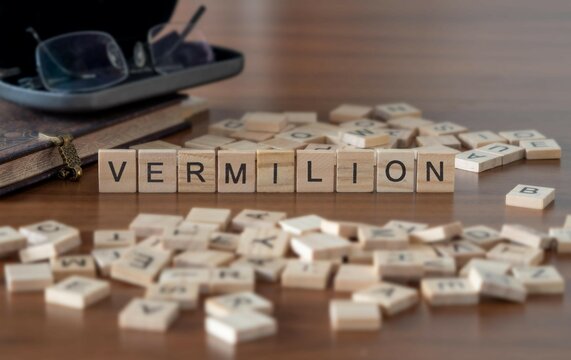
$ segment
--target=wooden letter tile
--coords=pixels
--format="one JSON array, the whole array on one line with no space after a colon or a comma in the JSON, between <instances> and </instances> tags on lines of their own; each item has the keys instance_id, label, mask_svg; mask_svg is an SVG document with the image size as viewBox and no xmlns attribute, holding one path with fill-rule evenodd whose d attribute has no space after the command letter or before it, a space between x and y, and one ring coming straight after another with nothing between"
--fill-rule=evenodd
<instances>
[{"instance_id":1,"label":"wooden letter tile","mask_svg":"<svg viewBox=\"0 0 571 360\"><path fill-rule=\"evenodd\" d=\"M257 192L295 192L295 150L257 150Z\"/></svg>"},{"instance_id":2,"label":"wooden letter tile","mask_svg":"<svg viewBox=\"0 0 571 360\"><path fill-rule=\"evenodd\" d=\"M19 228L20 233L27 237L28 247L19 251L20 260L24 263L45 260L60 255L75 248L79 247L81 241L78 229L66 225L52 220L48 220L43 222Z\"/></svg>"},{"instance_id":3,"label":"wooden letter tile","mask_svg":"<svg viewBox=\"0 0 571 360\"><path fill-rule=\"evenodd\" d=\"M278 229L266 228L247 228L242 233L240 237L237 253L242 255L266 258L275 257L284 257L289 247L289 234L286 232Z\"/></svg>"},{"instance_id":4,"label":"wooden letter tile","mask_svg":"<svg viewBox=\"0 0 571 360\"><path fill-rule=\"evenodd\" d=\"M553 238L548 234L523 225L513 224L504 224L501 230L501 236L506 239L512 242L534 248L545 249L549 248L552 244Z\"/></svg>"},{"instance_id":5,"label":"wooden letter tile","mask_svg":"<svg viewBox=\"0 0 571 360\"><path fill-rule=\"evenodd\" d=\"M406 231L399 228L384 227L380 227L365 225L358 227L358 240L364 250L403 250L407 248L409 244L409 235Z\"/></svg>"},{"instance_id":6,"label":"wooden letter tile","mask_svg":"<svg viewBox=\"0 0 571 360\"><path fill-rule=\"evenodd\" d=\"M205 302L205 310L207 315L217 317L224 317L236 312L237 311L253 311L263 313L270 315L273 313L273 304L268 300L252 292L241 292L208 298Z\"/></svg>"},{"instance_id":7,"label":"wooden letter tile","mask_svg":"<svg viewBox=\"0 0 571 360\"><path fill-rule=\"evenodd\" d=\"M96 269L94 259L89 255L70 255L68 256L63 256L50 259L53 274L56 281L62 280L71 275L77 275L85 277L96 278Z\"/></svg>"},{"instance_id":8,"label":"wooden letter tile","mask_svg":"<svg viewBox=\"0 0 571 360\"><path fill-rule=\"evenodd\" d=\"M106 248L110 248L125 247L132 246L136 244L136 233L132 230L95 230L93 236L94 248L99 249Z\"/></svg>"},{"instance_id":9,"label":"wooden letter tile","mask_svg":"<svg viewBox=\"0 0 571 360\"><path fill-rule=\"evenodd\" d=\"M506 195L505 205L519 207L541 210L548 206L555 198L555 189L553 188L544 187L529 185L523 185L519 184Z\"/></svg>"},{"instance_id":10,"label":"wooden letter tile","mask_svg":"<svg viewBox=\"0 0 571 360\"><path fill-rule=\"evenodd\" d=\"M374 304L353 302L348 300L331 300L329 310L329 314L332 328L337 331L373 331L381 329L381 315L378 306Z\"/></svg>"},{"instance_id":11,"label":"wooden letter tile","mask_svg":"<svg viewBox=\"0 0 571 360\"><path fill-rule=\"evenodd\" d=\"M256 188L256 151L219 150L218 153L218 192L255 192Z\"/></svg>"},{"instance_id":12,"label":"wooden letter tile","mask_svg":"<svg viewBox=\"0 0 571 360\"><path fill-rule=\"evenodd\" d=\"M391 128L411 130L414 136L418 135L419 130L421 127L425 127L434 124L434 122L430 120L422 118L416 117L403 117L401 118L391 119L386 122Z\"/></svg>"},{"instance_id":13,"label":"wooden letter tile","mask_svg":"<svg viewBox=\"0 0 571 360\"><path fill-rule=\"evenodd\" d=\"M45 301L49 303L77 309L83 309L92 305L102 300L110 295L110 287L109 282L81 276L71 276L62 281L45 289Z\"/></svg>"},{"instance_id":14,"label":"wooden letter tile","mask_svg":"<svg viewBox=\"0 0 571 360\"><path fill-rule=\"evenodd\" d=\"M254 340L274 335L277 331L277 323L272 317L255 311L239 311L231 314L225 317L207 317L205 321L206 332L210 335L230 344L235 344Z\"/></svg>"},{"instance_id":15,"label":"wooden letter tile","mask_svg":"<svg viewBox=\"0 0 571 360\"><path fill-rule=\"evenodd\" d=\"M223 268L213 269L211 272L211 276L209 289L210 293L218 294L221 293L230 293L246 291L254 291L255 283L255 276L253 268L243 267L235 267L233 268Z\"/></svg>"},{"instance_id":16,"label":"wooden letter tile","mask_svg":"<svg viewBox=\"0 0 571 360\"><path fill-rule=\"evenodd\" d=\"M418 192L454 192L454 186L455 174L454 170L455 158L455 154L444 150L435 149L433 150L423 150L417 152L417 184L416 188Z\"/></svg>"},{"instance_id":17,"label":"wooden letter tile","mask_svg":"<svg viewBox=\"0 0 571 360\"><path fill-rule=\"evenodd\" d=\"M305 125L313 123L316 123L318 120L318 116L316 112L284 112L285 115L289 124L301 125Z\"/></svg>"},{"instance_id":18,"label":"wooden letter tile","mask_svg":"<svg viewBox=\"0 0 571 360\"><path fill-rule=\"evenodd\" d=\"M229 144L235 141L235 139L228 137L206 134L208 135L203 135L189 140L184 143L184 147L187 148L194 149L215 150L219 149L221 146Z\"/></svg>"},{"instance_id":19,"label":"wooden letter tile","mask_svg":"<svg viewBox=\"0 0 571 360\"><path fill-rule=\"evenodd\" d=\"M437 278L433 279L423 279L421 282L421 290L424 297L429 304L433 306L456 305L473 305L479 303L479 295L478 291L472 283L467 278Z\"/></svg>"},{"instance_id":20,"label":"wooden letter tile","mask_svg":"<svg viewBox=\"0 0 571 360\"><path fill-rule=\"evenodd\" d=\"M193 223L214 224L218 226L221 231L225 230L230 222L231 210L229 209L207 208L194 207L190 211L185 220Z\"/></svg>"},{"instance_id":21,"label":"wooden letter tile","mask_svg":"<svg viewBox=\"0 0 571 360\"><path fill-rule=\"evenodd\" d=\"M352 294L352 300L356 302L374 304L380 306L384 314L391 316L406 310L416 305L419 301L418 291L416 289L383 281L383 282L358 291Z\"/></svg>"},{"instance_id":22,"label":"wooden letter tile","mask_svg":"<svg viewBox=\"0 0 571 360\"><path fill-rule=\"evenodd\" d=\"M359 119L366 118L372 113L373 108L369 106L356 105L346 104L342 104L330 112L329 116L330 122L335 123L341 123L355 120Z\"/></svg>"},{"instance_id":23,"label":"wooden letter tile","mask_svg":"<svg viewBox=\"0 0 571 360\"><path fill-rule=\"evenodd\" d=\"M341 264L338 269L334 279L334 291L345 291L350 292L359 290L370 286L376 284L381 280L378 272L372 265Z\"/></svg>"},{"instance_id":24,"label":"wooden letter tile","mask_svg":"<svg viewBox=\"0 0 571 360\"><path fill-rule=\"evenodd\" d=\"M160 235L163 233L164 229L178 226L178 224L182 222L183 218L182 216L175 215L149 214L142 213L137 215L129 225L129 229L135 231L136 236L141 237L147 237L153 235Z\"/></svg>"},{"instance_id":25,"label":"wooden letter tile","mask_svg":"<svg viewBox=\"0 0 571 360\"><path fill-rule=\"evenodd\" d=\"M9 226L0 227L0 257L13 253L25 248L27 245L27 241L24 235L20 233L15 229Z\"/></svg>"},{"instance_id":26,"label":"wooden letter tile","mask_svg":"<svg viewBox=\"0 0 571 360\"><path fill-rule=\"evenodd\" d=\"M484 258L486 254L485 250L478 246L470 242L465 240L455 241L445 244L440 244L435 246L436 249L441 255L454 258L458 266L460 267L467 263L470 259L475 258Z\"/></svg>"},{"instance_id":27,"label":"wooden letter tile","mask_svg":"<svg viewBox=\"0 0 571 360\"><path fill-rule=\"evenodd\" d=\"M525 150L521 147L514 145L499 143L493 143L476 149L482 152L489 153L501 156L502 165L506 165L513 162L523 159L525 156Z\"/></svg>"},{"instance_id":28,"label":"wooden letter tile","mask_svg":"<svg viewBox=\"0 0 571 360\"><path fill-rule=\"evenodd\" d=\"M536 294L563 294L565 291L565 281L561 275L554 266L530 266L528 267L516 267L512 270L514 277L520 281L524 285L529 295Z\"/></svg>"},{"instance_id":29,"label":"wooden letter tile","mask_svg":"<svg viewBox=\"0 0 571 360\"><path fill-rule=\"evenodd\" d=\"M416 137L416 143L418 147L426 146L443 145L454 149L461 150L461 144L457 137L453 135L442 135L440 136L420 136Z\"/></svg>"},{"instance_id":30,"label":"wooden letter tile","mask_svg":"<svg viewBox=\"0 0 571 360\"><path fill-rule=\"evenodd\" d=\"M119 324L120 328L146 331L161 332L166 332L179 315L179 304L169 301L154 300L138 298L133 298L128 304L119 314Z\"/></svg>"},{"instance_id":31,"label":"wooden letter tile","mask_svg":"<svg viewBox=\"0 0 571 360\"><path fill-rule=\"evenodd\" d=\"M483 295L510 301L523 303L525 301L527 294L526 289L521 282L514 277L493 272L489 272L476 268L472 268L469 273L468 278L474 287Z\"/></svg>"},{"instance_id":32,"label":"wooden letter tile","mask_svg":"<svg viewBox=\"0 0 571 360\"><path fill-rule=\"evenodd\" d=\"M373 192L375 183L375 154L374 150L346 150L340 149L337 153L337 181L336 188L337 192Z\"/></svg>"},{"instance_id":33,"label":"wooden letter tile","mask_svg":"<svg viewBox=\"0 0 571 360\"><path fill-rule=\"evenodd\" d=\"M243 209L237 216L233 218L232 223L232 227L236 230L240 231L247 227L253 227L272 228L276 226L278 222L286 218L287 214L285 212L267 211L261 210Z\"/></svg>"},{"instance_id":34,"label":"wooden letter tile","mask_svg":"<svg viewBox=\"0 0 571 360\"><path fill-rule=\"evenodd\" d=\"M173 193L177 191L177 150L171 149L162 149L156 150L144 149L138 151L138 186L139 192L146 193Z\"/></svg>"},{"instance_id":35,"label":"wooden letter tile","mask_svg":"<svg viewBox=\"0 0 571 360\"><path fill-rule=\"evenodd\" d=\"M571 228L551 228L549 231L549 235L555 239L557 244L556 248L558 253L571 253Z\"/></svg>"},{"instance_id":36,"label":"wooden letter tile","mask_svg":"<svg viewBox=\"0 0 571 360\"><path fill-rule=\"evenodd\" d=\"M274 132L274 133L282 131L288 123L286 115L281 113L257 112L248 113L243 119L245 124L245 129L249 131Z\"/></svg>"},{"instance_id":37,"label":"wooden letter tile","mask_svg":"<svg viewBox=\"0 0 571 360\"><path fill-rule=\"evenodd\" d=\"M178 227L169 228L165 229L163 233L160 237L163 247L168 250L189 250L202 251L207 249L209 245L209 240L212 233L218 230L218 225L214 224L194 223L187 221L181 223Z\"/></svg>"},{"instance_id":38,"label":"wooden letter tile","mask_svg":"<svg viewBox=\"0 0 571 360\"><path fill-rule=\"evenodd\" d=\"M374 252L373 257L374 265L381 275L382 278L388 280L392 279L401 281L418 280L424 275L424 265L423 265L425 257L419 252L411 250L380 250Z\"/></svg>"},{"instance_id":39,"label":"wooden letter tile","mask_svg":"<svg viewBox=\"0 0 571 360\"><path fill-rule=\"evenodd\" d=\"M240 119L227 119L211 124L208 128L208 133L214 135L222 136L227 137L233 133L239 131L244 130L244 121Z\"/></svg>"},{"instance_id":40,"label":"wooden letter tile","mask_svg":"<svg viewBox=\"0 0 571 360\"><path fill-rule=\"evenodd\" d=\"M111 149L100 149L98 152L98 168L99 192L108 193L133 193L137 192L137 150Z\"/></svg>"},{"instance_id":41,"label":"wooden letter tile","mask_svg":"<svg viewBox=\"0 0 571 360\"><path fill-rule=\"evenodd\" d=\"M407 103L402 102L398 103L383 104L375 106L374 111L374 115L379 118L386 120L396 119L405 117L420 118L422 115L421 111L413 106Z\"/></svg>"},{"instance_id":42,"label":"wooden letter tile","mask_svg":"<svg viewBox=\"0 0 571 360\"><path fill-rule=\"evenodd\" d=\"M199 293L199 285L195 283L166 283L158 284L152 284L146 288L145 298L151 300L155 300L173 302L178 304L181 310L189 310L197 308Z\"/></svg>"},{"instance_id":43,"label":"wooden letter tile","mask_svg":"<svg viewBox=\"0 0 571 360\"><path fill-rule=\"evenodd\" d=\"M485 225L478 225L469 227L463 229L462 238L475 244L485 249L489 249L496 245L503 240L503 239L499 232L492 228Z\"/></svg>"},{"instance_id":44,"label":"wooden letter tile","mask_svg":"<svg viewBox=\"0 0 571 360\"><path fill-rule=\"evenodd\" d=\"M297 165L296 184L296 192L335 192L335 175L337 159L337 154L335 150L309 150L298 150L296 161ZM323 147L334 145L321 145Z\"/></svg>"},{"instance_id":45,"label":"wooden letter tile","mask_svg":"<svg viewBox=\"0 0 571 360\"><path fill-rule=\"evenodd\" d=\"M111 278L123 281L132 284L142 286L146 286L152 283L163 267L165 267L170 260L169 254L163 251L137 247L124 254L121 258L113 263L111 267Z\"/></svg>"},{"instance_id":46,"label":"wooden letter tile","mask_svg":"<svg viewBox=\"0 0 571 360\"><path fill-rule=\"evenodd\" d=\"M536 130L528 129L530 130L525 130L507 131L499 132L499 135L506 139L508 143L514 145L519 145L520 140L538 140L547 138Z\"/></svg>"},{"instance_id":47,"label":"wooden letter tile","mask_svg":"<svg viewBox=\"0 0 571 360\"><path fill-rule=\"evenodd\" d=\"M436 136L445 135L457 135L468 131L468 129L460 125L450 122L441 122L425 126L419 128L420 135Z\"/></svg>"},{"instance_id":48,"label":"wooden letter tile","mask_svg":"<svg viewBox=\"0 0 571 360\"><path fill-rule=\"evenodd\" d=\"M413 232L411 235L411 240L418 242L425 243L434 243L447 241L452 240L461 236L463 232L463 227L461 222L457 221L451 223Z\"/></svg>"},{"instance_id":49,"label":"wooden letter tile","mask_svg":"<svg viewBox=\"0 0 571 360\"><path fill-rule=\"evenodd\" d=\"M209 247L210 249L223 251L232 252L236 251L239 241L240 235L231 233L221 232L213 232L209 238Z\"/></svg>"},{"instance_id":50,"label":"wooden letter tile","mask_svg":"<svg viewBox=\"0 0 571 360\"><path fill-rule=\"evenodd\" d=\"M494 143L505 143L509 142L506 139L491 131L477 131L475 132L470 132L458 134L458 137L464 146L469 149L473 149L488 145Z\"/></svg>"},{"instance_id":51,"label":"wooden letter tile","mask_svg":"<svg viewBox=\"0 0 571 360\"><path fill-rule=\"evenodd\" d=\"M189 284L198 286L200 293L206 293L209 291L209 287L211 276L211 269L201 268L167 268L162 271L159 278L159 284Z\"/></svg>"},{"instance_id":52,"label":"wooden letter tile","mask_svg":"<svg viewBox=\"0 0 571 360\"><path fill-rule=\"evenodd\" d=\"M551 139L545 139L543 140L521 140L519 145L525 149L526 159L532 160L539 159L560 159L562 155L562 151L560 146L555 140Z\"/></svg>"},{"instance_id":53,"label":"wooden letter tile","mask_svg":"<svg viewBox=\"0 0 571 360\"><path fill-rule=\"evenodd\" d=\"M350 244L348 240L334 235L319 233L309 233L304 235L293 237L291 241L292 250L303 260L311 261L316 260L335 260L349 254L350 248Z\"/></svg>"},{"instance_id":54,"label":"wooden letter tile","mask_svg":"<svg viewBox=\"0 0 571 360\"><path fill-rule=\"evenodd\" d=\"M341 140L345 143L354 146L358 148L369 148L383 145L387 144L390 140L390 136L385 130L376 128L358 128L345 131L341 132Z\"/></svg>"},{"instance_id":55,"label":"wooden letter tile","mask_svg":"<svg viewBox=\"0 0 571 360\"><path fill-rule=\"evenodd\" d=\"M544 254L543 250L519 245L500 243L491 249L486 256L489 259L507 262L515 266L522 265L538 265L544 260Z\"/></svg>"},{"instance_id":56,"label":"wooden letter tile","mask_svg":"<svg viewBox=\"0 0 571 360\"><path fill-rule=\"evenodd\" d=\"M216 157L216 150L181 149L177 152L178 170L178 192L192 192L211 193L216 192L217 186L217 181L216 172L217 168Z\"/></svg>"},{"instance_id":57,"label":"wooden letter tile","mask_svg":"<svg viewBox=\"0 0 571 360\"><path fill-rule=\"evenodd\" d=\"M6 282L6 286L9 292L18 292L41 291L45 288L53 284L54 281L50 265L46 263L41 263L37 264L6 264L4 267L4 274Z\"/></svg>"},{"instance_id":58,"label":"wooden letter tile","mask_svg":"<svg viewBox=\"0 0 571 360\"><path fill-rule=\"evenodd\" d=\"M479 173L502 165L502 156L494 154L477 150L470 150L456 155L455 160L455 168L458 169L472 172Z\"/></svg>"},{"instance_id":59,"label":"wooden letter tile","mask_svg":"<svg viewBox=\"0 0 571 360\"><path fill-rule=\"evenodd\" d=\"M277 282L281 276L282 273L287 263L287 260L282 258L272 258L252 257L246 256L248 257L243 257L237 260L230 265L233 267L237 267L244 266L249 267L253 269L258 279L269 282Z\"/></svg>"},{"instance_id":60,"label":"wooden letter tile","mask_svg":"<svg viewBox=\"0 0 571 360\"><path fill-rule=\"evenodd\" d=\"M330 276L333 269L331 262L325 261L318 261L308 262L297 260L290 260L287 264L282 274L281 282L283 287L292 288L297 288L323 290L327 288Z\"/></svg>"},{"instance_id":61,"label":"wooden letter tile","mask_svg":"<svg viewBox=\"0 0 571 360\"><path fill-rule=\"evenodd\" d=\"M501 274L507 274L513 266L511 264L506 262L487 259L473 258L460 270L459 275L463 277L468 277L469 273L472 268L477 268L489 272L495 272Z\"/></svg>"},{"instance_id":62,"label":"wooden letter tile","mask_svg":"<svg viewBox=\"0 0 571 360\"><path fill-rule=\"evenodd\" d=\"M322 217L315 215L306 215L279 221L279 224L283 230L292 234L296 235L300 235L321 230L321 224L324 219Z\"/></svg>"},{"instance_id":63,"label":"wooden letter tile","mask_svg":"<svg viewBox=\"0 0 571 360\"><path fill-rule=\"evenodd\" d=\"M389 149L379 149L376 154L377 158L377 173L376 192L414 192L416 179L415 154L413 150L401 149L403 150Z\"/></svg>"},{"instance_id":64,"label":"wooden letter tile","mask_svg":"<svg viewBox=\"0 0 571 360\"><path fill-rule=\"evenodd\" d=\"M99 270L100 276L109 276L111 271L112 264L120 258L126 253L132 249L129 247L124 247L122 248L110 248L94 249L91 254Z\"/></svg>"},{"instance_id":65,"label":"wooden letter tile","mask_svg":"<svg viewBox=\"0 0 571 360\"><path fill-rule=\"evenodd\" d=\"M173 259L173 263L175 267L204 268L213 268L226 265L234 259L234 254L225 251L209 250L189 250L177 255Z\"/></svg>"}]
</instances>

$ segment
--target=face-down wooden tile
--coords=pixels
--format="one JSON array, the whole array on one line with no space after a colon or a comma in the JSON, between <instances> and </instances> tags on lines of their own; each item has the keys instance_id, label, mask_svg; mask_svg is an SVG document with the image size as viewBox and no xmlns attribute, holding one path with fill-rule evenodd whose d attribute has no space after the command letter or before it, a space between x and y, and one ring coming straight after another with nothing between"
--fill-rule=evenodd
<instances>
[{"instance_id":1,"label":"face-down wooden tile","mask_svg":"<svg viewBox=\"0 0 571 360\"><path fill-rule=\"evenodd\" d=\"M356 291L370 286L376 284L380 281L380 276L377 270L371 265L347 264L341 264L339 267L335 276L333 286L335 291L348 291L346 292Z\"/></svg>"},{"instance_id":2,"label":"face-down wooden tile","mask_svg":"<svg viewBox=\"0 0 571 360\"><path fill-rule=\"evenodd\" d=\"M353 302L349 300L337 300L339 299L330 301L329 312L331 327L337 331L375 331L380 329L382 323L380 311L378 306L374 304Z\"/></svg>"},{"instance_id":3,"label":"face-down wooden tile","mask_svg":"<svg viewBox=\"0 0 571 360\"><path fill-rule=\"evenodd\" d=\"M350 250L350 242L346 239L333 235L321 233L309 233L304 235L292 236L291 245L292 250L303 260L309 261L318 260L335 260L347 255Z\"/></svg>"},{"instance_id":4,"label":"face-down wooden tile","mask_svg":"<svg viewBox=\"0 0 571 360\"><path fill-rule=\"evenodd\" d=\"M355 120L359 119L366 118L372 113L373 109L372 107L368 106L349 104L342 104L330 112L329 117L330 122L335 123L341 123Z\"/></svg>"}]
</instances>

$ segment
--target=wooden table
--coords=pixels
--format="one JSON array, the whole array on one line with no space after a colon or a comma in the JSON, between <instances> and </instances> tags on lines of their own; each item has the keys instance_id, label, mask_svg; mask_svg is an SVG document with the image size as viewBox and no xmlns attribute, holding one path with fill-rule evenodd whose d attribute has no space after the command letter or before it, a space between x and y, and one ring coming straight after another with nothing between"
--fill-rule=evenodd
<instances>
[{"instance_id":1,"label":"wooden table","mask_svg":"<svg viewBox=\"0 0 571 360\"><path fill-rule=\"evenodd\" d=\"M243 207L286 211L291 215L316 213L325 217L382 224L393 218L437 224L457 219L468 225L484 223L497 227L504 223L523 223L542 229L561 225L565 214L571 213L570 158L571 24L568 20L571 5L567 0L552 1L514 0L486 2L449 0L371 1L279 1L240 1L211 2L204 26L211 42L243 49L247 57L247 67L239 78L193 90L193 94L209 97L215 121L251 110L317 110L324 120L329 110L343 102L369 104L405 100L422 108L429 119L458 122L472 129L504 130L534 128L558 140L565 150L563 161L523 161L478 175L457 171L456 193L441 195L419 194L98 194L96 166L87 169L81 183L50 182L0 200L0 223L18 226L50 218L79 227L88 250L93 229L125 227L138 212L185 214L194 206L230 208L237 211ZM432 309L424 305L385 321L379 333L336 334L330 331L327 312L328 299L347 296L331 292L282 290L279 286L261 285L258 290L276 303L280 335L233 348L208 340L203 330L203 311L185 314L165 336L118 330L116 313L134 296L143 294L140 288L114 284L112 297L83 313L45 305L41 294L9 295L0 287L0 355L1 359L102 358L112 359L237 357L251 359L345 359L430 358L497 359L501 356L520 359L565 359L571 354L571 285L565 296L533 297L523 306L487 300L475 307ZM504 195L519 182L557 188L556 202L543 212L504 207ZM571 257L551 258L567 279L571 279ZM191 135L186 132L168 139L179 143Z\"/></svg>"}]
</instances>

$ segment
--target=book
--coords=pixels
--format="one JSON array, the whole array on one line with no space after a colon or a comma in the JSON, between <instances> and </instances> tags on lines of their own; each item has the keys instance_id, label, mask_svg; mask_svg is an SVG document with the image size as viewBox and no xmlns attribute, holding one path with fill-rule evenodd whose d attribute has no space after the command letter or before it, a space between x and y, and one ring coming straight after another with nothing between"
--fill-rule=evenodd
<instances>
[{"instance_id":1,"label":"book","mask_svg":"<svg viewBox=\"0 0 571 360\"><path fill-rule=\"evenodd\" d=\"M4 101L0 101L0 196L55 176L64 163L57 147L50 138L69 135L73 137L73 144L83 165L96 161L98 149L126 147L132 144L158 139L166 135L190 127L199 128L208 121L208 108L206 99L176 94L102 112L72 115L68 114L53 114L35 111Z\"/></svg>"}]
</instances>

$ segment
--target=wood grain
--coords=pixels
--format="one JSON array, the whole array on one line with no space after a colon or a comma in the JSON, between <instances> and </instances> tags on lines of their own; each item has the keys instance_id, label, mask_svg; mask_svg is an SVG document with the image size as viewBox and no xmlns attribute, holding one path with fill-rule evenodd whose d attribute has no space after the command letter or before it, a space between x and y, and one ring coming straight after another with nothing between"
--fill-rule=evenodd
<instances>
[{"instance_id":1,"label":"wood grain","mask_svg":"<svg viewBox=\"0 0 571 360\"><path fill-rule=\"evenodd\" d=\"M479 174L457 171L455 194L398 193L332 194L180 194L98 194L96 167L86 169L85 178L77 184L54 181L0 200L0 223L18 226L50 218L81 228L86 249L91 246L91 231L102 228L124 228L140 211L185 215L192 206L231 208L235 214L241 207L289 212L289 216L316 213L326 218L382 224L392 218L436 224L460 220L466 225L487 224L498 229L502 223L521 223L542 229L563 224L565 215L571 212L570 167L571 143L569 95L571 91L569 65L571 58L571 24L568 20L571 4L565 0L510 0L482 2L446 0L280 1L246 0L227 2L207 2L209 9L203 28L212 43L235 47L245 52L247 60L245 72L237 78L191 91L210 100L213 119L238 118L246 111L317 111L321 119L326 119L330 111L341 103L372 104L406 101L421 109L428 120L454 122L475 130L535 129L558 142L564 150L562 160L520 161ZM202 310L184 315L165 336L118 329L118 313L134 296L143 296L142 289L113 283L112 296L83 313L45 305L41 295L10 295L0 286L0 341L3 359L94 357L130 359L191 358L298 359L433 359L452 358L473 359L511 357L522 359L563 359L569 357L571 325L571 256L561 256L549 259L567 279L567 296L531 297L524 306L489 300L476 307L430 309L424 304L385 320L382 331L364 334L335 334L329 328L328 301L333 297L346 297L332 292L286 289L271 285L258 286L259 293L275 302L279 335L231 348L206 338ZM504 206L504 195L524 178L526 184L557 188L556 201L542 212ZM188 132L166 139L180 145L191 136Z\"/></svg>"}]
</instances>

